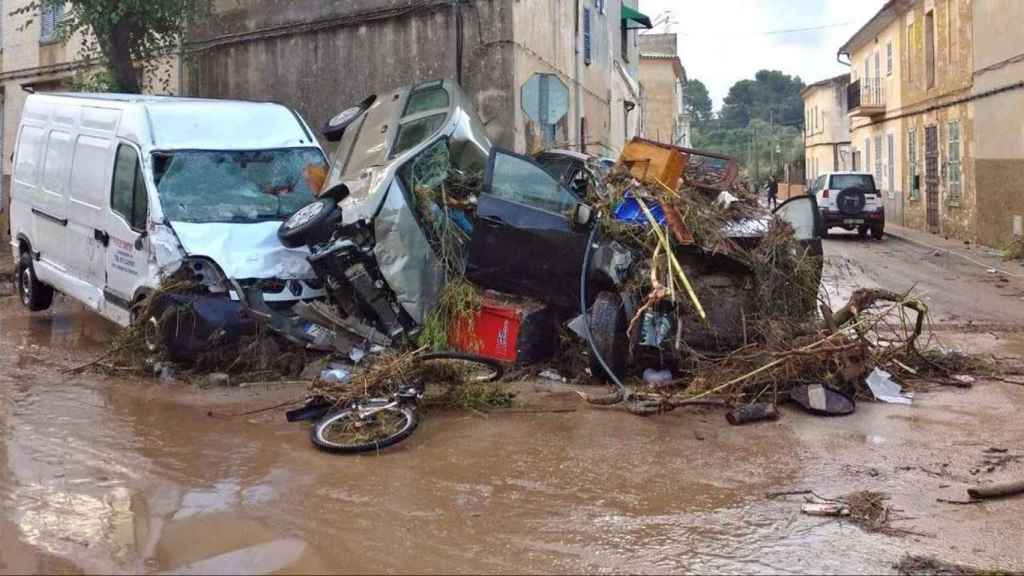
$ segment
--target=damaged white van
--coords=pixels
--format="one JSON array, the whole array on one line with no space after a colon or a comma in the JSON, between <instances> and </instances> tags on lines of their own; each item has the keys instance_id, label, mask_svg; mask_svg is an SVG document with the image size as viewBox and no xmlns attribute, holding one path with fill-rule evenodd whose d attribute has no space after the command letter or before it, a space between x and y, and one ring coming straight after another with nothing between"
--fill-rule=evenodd
<instances>
[{"instance_id":1,"label":"damaged white van","mask_svg":"<svg viewBox=\"0 0 1024 576\"><path fill-rule=\"evenodd\" d=\"M284 248L275 234L282 220L312 201L317 175L327 171L327 158L304 120L296 112L278 104L123 95L33 94L27 98L17 137L11 188L11 239L18 267L16 283L21 301L33 312L49 308L55 290L65 294L124 327L135 321L132 310L166 278L185 269L204 288L199 295L229 304L238 299L228 286L258 287L267 303L285 305L322 296L323 290L307 260L307 250ZM216 315L230 317L232 311L220 309Z\"/></svg>"}]
</instances>

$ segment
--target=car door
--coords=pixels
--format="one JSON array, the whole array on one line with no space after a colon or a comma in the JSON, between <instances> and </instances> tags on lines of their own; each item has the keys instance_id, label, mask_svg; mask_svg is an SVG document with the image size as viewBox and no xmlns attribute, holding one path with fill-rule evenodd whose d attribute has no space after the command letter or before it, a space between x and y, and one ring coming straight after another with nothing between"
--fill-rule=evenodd
<instances>
[{"instance_id":1,"label":"car door","mask_svg":"<svg viewBox=\"0 0 1024 576\"><path fill-rule=\"evenodd\" d=\"M588 231L574 226L571 217L578 203L575 196L547 171L528 157L497 148L491 151L485 178L484 190L479 199L469 252L467 274L471 280L481 286L512 294L536 298L560 307L578 306L579 281Z\"/></svg>"},{"instance_id":2,"label":"car door","mask_svg":"<svg viewBox=\"0 0 1024 576\"><path fill-rule=\"evenodd\" d=\"M122 142L117 147L111 187L110 203L106 220L106 229L97 231L96 236L106 247L106 281L104 295L107 302L125 312L129 310L137 288L143 284L147 270L147 260L144 243L139 241L145 232L148 215L148 195L139 152L133 145Z\"/></svg>"}]
</instances>

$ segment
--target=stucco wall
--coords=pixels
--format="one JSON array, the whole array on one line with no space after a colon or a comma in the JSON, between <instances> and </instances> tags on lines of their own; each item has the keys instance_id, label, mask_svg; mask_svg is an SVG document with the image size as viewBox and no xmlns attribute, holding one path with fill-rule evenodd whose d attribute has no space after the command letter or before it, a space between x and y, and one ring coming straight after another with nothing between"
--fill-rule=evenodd
<instances>
[{"instance_id":1,"label":"stucco wall","mask_svg":"<svg viewBox=\"0 0 1024 576\"><path fill-rule=\"evenodd\" d=\"M673 143L676 127L676 119L678 115L678 103L677 86L680 80L676 75L674 62L670 59L641 57L639 72L640 81L644 88L645 136L652 140L667 143Z\"/></svg>"},{"instance_id":2,"label":"stucco wall","mask_svg":"<svg viewBox=\"0 0 1024 576\"><path fill-rule=\"evenodd\" d=\"M359 0L332 2L321 0L219 0L207 24L196 29L191 36L186 91L196 96L276 101L296 108L317 131L332 115L372 94L427 80L456 77L456 15L450 3L444 1L410 12L400 10L409 3L395 1ZM516 143L513 129L516 106L513 97L512 15L510 3L503 0L477 0L464 5L463 85L470 94L491 136L500 144L511 147Z\"/></svg>"},{"instance_id":3,"label":"stucco wall","mask_svg":"<svg viewBox=\"0 0 1024 576\"><path fill-rule=\"evenodd\" d=\"M1018 89L974 100L976 188L977 192L977 236L980 241L993 246L1002 246L1012 239L1014 217L1024 218L1024 89ZM1024 81L1024 61L1019 61L1018 55L1024 54L1024 34L1019 33L1024 18L1024 3L1017 0L985 0L973 2L974 47L974 84L972 93L977 96Z\"/></svg>"}]
</instances>

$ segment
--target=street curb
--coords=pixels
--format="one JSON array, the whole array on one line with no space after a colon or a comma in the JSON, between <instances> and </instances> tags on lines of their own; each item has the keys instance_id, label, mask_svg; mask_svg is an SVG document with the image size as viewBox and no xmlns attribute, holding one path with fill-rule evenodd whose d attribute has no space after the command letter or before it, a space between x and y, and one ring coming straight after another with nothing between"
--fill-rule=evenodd
<instances>
[{"instance_id":1,"label":"street curb","mask_svg":"<svg viewBox=\"0 0 1024 576\"><path fill-rule=\"evenodd\" d=\"M888 230L884 234L898 241L904 242L927 250L933 251L937 250L955 256L980 268L988 270L995 270L1002 274L1013 277L1024 278L1024 274L1014 271L1009 271L1006 262L1001 262L997 265L991 265L977 260L959 252L954 249L926 243L906 236L899 233L893 233Z\"/></svg>"}]
</instances>

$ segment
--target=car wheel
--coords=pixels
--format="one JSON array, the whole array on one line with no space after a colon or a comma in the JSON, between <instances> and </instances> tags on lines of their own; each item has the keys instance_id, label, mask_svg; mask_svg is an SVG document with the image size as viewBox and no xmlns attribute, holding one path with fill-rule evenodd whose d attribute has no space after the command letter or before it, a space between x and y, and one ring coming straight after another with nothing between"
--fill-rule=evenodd
<instances>
[{"instance_id":1,"label":"car wheel","mask_svg":"<svg viewBox=\"0 0 1024 576\"><path fill-rule=\"evenodd\" d=\"M591 330L594 346L613 373L620 379L624 377L628 358L629 342L627 333L628 323L622 298L619 294L612 292L600 292L591 309ZM590 366L591 372L594 377L601 380L611 380L604 368L591 351Z\"/></svg>"},{"instance_id":2,"label":"car wheel","mask_svg":"<svg viewBox=\"0 0 1024 576\"><path fill-rule=\"evenodd\" d=\"M872 237L876 240L881 240L884 235L884 221L878 223L872 224L871 229L871 233Z\"/></svg>"},{"instance_id":3,"label":"car wheel","mask_svg":"<svg viewBox=\"0 0 1024 576\"><path fill-rule=\"evenodd\" d=\"M33 261L30 253L26 252L20 258L17 269L16 286L23 305L31 311L42 311L48 309L52 304L54 293L53 288L42 283L38 280L34 271Z\"/></svg>"},{"instance_id":4,"label":"car wheel","mask_svg":"<svg viewBox=\"0 0 1024 576\"><path fill-rule=\"evenodd\" d=\"M869 227L867 226L860 226L857 230L858 236L863 239L867 237L869 231Z\"/></svg>"},{"instance_id":5,"label":"car wheel","mask_svg":"<svg viewBox=\"0 0 1024 576\"><path fill-rule=\"evenodd\" d=\"M322 198L307 205L293 214L281 224L278 230L278 238L285 247L292 248L297 248L307 245L307 241L312 238L322 225L329 221L337 209L337 202L332 198Z\"/></svg>"}]
</instances>

